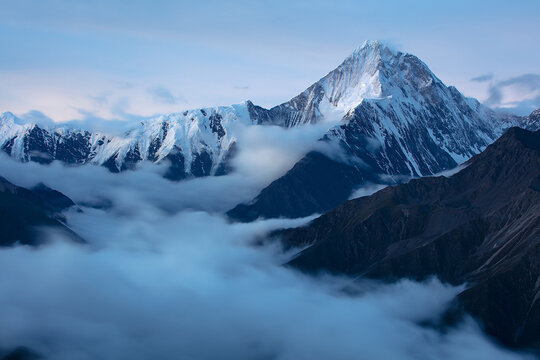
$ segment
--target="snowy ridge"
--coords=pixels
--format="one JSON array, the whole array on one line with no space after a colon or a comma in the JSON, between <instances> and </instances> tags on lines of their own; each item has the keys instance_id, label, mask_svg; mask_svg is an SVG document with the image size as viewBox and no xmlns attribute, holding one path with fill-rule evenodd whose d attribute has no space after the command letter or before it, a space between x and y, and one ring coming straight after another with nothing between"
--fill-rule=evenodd
<instances>
[{"instance_id":1,"label":"snowy ridge","mask_svg":"<svg viewBox=\"0 0 540 360\"><path fill-rule=\"evenodd\" d=\"M0 114L0 148L16 159L22 161L34 161L46 163L56 159L71 164L85 164L104 165L112 171L119 171L135 167L136 163L146 160L157 162L171 160L182 162L184 173L174 175L179 179L191 174L197 176L212 175L219 171L219 167L236 140L231 129L235 123L252 124L245 104L212 108L205 108L164 115L142 122L122 136L114 136L102 133L92 133L83 130L62 128L53 129L32 124L23 124L11 113ZM174 154L174 159L169 158Z\"/></svg>"}]
</instances>

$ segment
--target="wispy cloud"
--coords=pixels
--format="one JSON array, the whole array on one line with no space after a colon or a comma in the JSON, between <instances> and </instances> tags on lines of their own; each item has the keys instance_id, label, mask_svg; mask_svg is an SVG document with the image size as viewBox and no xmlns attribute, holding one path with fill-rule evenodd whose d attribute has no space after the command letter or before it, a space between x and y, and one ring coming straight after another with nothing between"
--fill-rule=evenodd
<instances>
[{"instance_id":1,"label":"wispy cloud","mask_svg":"<svg viewBox=\"0 0 540 360\"><path fill-rule=\"evenodd\" d=\"M474 82L486 82L492 80L494 76L493 74L486 74L471 78L470 80Z\"/></svg>"},{"instance_id":2,"label":"wispy cloud","mask_svg":"<svg viewBox=\"0 0 540 360\"><path fill-rule=\"evenodd\" d=\"M178 99L178 98L174 96L172 92L168 89L164 87L158 86L159 87L150 88L147 90L149 94L151 94L154 100L160 103L172 105L177 103Z\"/></svg>"},{"instance_id":3,"label":"wispy cloud","mask_svg":"<svg viewBox=\"0 0 540 360\"><path fill-rule=\"evenodd\" d=\"M33 123L45 126L53 126L55 125L54 121L43 113L37 110L32 110L28 112L20 115L19 118L23 123Z\"/></svg>"},{"instance_id":4,"label":"wispy cloud","mask_svg":"<svg viewBox=\"0 0 540 360\"><path fill-rule=\"evenodd\" d=\"M540 75L531 73L509 78L504 80L494 82L488 87L489 94L484 103L489 106L494 108L507 110L521 115L525 115L540 107ZM486 75L476 78L485 78ZM475 80L478 81L489 81L487 80Z\"/></svg>"}]
</instances>

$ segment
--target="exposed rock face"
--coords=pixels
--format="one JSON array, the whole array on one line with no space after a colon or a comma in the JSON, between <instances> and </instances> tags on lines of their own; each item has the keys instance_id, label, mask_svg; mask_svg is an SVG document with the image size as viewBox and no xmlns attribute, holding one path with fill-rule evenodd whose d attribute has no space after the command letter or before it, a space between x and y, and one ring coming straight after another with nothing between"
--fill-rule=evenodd
<instances>
[{"instance_id":1,"label":"exposed rock face","mask_svg":"<svg viewBox=\"0 0 540 360\"><path fill-rule=\"evenodd\" d=\"M30 190L15 185L11 183L4 178L0 177L0 246L9 246L17 243L28 245L40 245L44 240L37 231L42 227L47 227L52 229L61 230L75 241L80 242L84 241L70 230L64 223L65 220L61 214L62 211L74 205L73 201L58 191L49 188L42 184Z\"/></svg>"},{"instance_id":2,"label":"exposed rock face","mask_svg":"<svg viewBox=\"0 0 540 360\"><path fill-rule=\"evenodd\" d=\"M451 177L430 177L412 180L408 183L386 188L370 196L348 201L315 220L307 227L283 231L279 235L286 247L309 246L291 261L291 265L309 272L326 271L389 280L404 278L422 279L434 275L453 284L467 282L471 285L459 297L465 308L482 321L487 332L508 344L540 347L540 222L540 131L533 132L513 127L483 152L466 163L467 167Z\"/></svg>"},{"instance_id":3,"label":"exposed rock face","mask_svg":"<svg viewBox=\"0 0 540 360\"><path fill-rule=\"evenodd\" d=\"M532 130L540 128L540 109L536 109L530 114L522 127L527 129Z\"/></svg>"}]
</instances>

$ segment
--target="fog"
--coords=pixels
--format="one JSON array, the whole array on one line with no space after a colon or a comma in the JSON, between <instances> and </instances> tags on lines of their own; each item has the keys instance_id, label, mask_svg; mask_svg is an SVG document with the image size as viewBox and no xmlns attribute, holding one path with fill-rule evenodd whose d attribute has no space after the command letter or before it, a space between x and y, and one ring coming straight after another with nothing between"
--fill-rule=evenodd
<instances>
[{"instance_id":1,"label":"fog","mask_svg":"<svg viewBox=\"0 0 540 360\"><path fill-rule=\"evenodd\" d=\"M242 173L175 183L162 179L160 166L144 166L137 171L113 174L99 167L64 167L56 162L48 166L16 163L3 156L0 160L0 174L19 185L30 186L42 182L65 193L80 204L102 199L110 199L109 207L101 209L80 205L82 212L72 209L66 213L67 224L87 241L86 245L74 244L60 234L50 233L51 243L37 248L24 246L0 249L0 351L26 346L47 359L247 359L516 359L526 356L501 349L483 335L478 325L468 317L458 326L445 332L420 324L439 318L462 287L446 286L435 279L420 283L405 280L393 285L360 282L350 278L325 275L311 277L283 266L294 253L284 253L277 244L260 245L259 238L271 230L305 225L314 218L265 220L244 224L230 223L222 213L239 201L249 198L271 177L250 174L248 165Z\"/></svg>"},{"instance_id":2,"label":"fog","mask_svg":"<svg viewBox=\"0 0 540 360\"><path fill-rule=\"evenodd\" d=\"M365 185L353 191L349 198L349 200L353 199L367 196L371 195L380 190L388 186L389 185L381 184L366 183Z\"/></svg>"},{"instance_id":3,"label":"fog","mask_svg":"<svg viewBox=\"0 0 540 360\"><path fill-rule=\"evenodd\" d=\"M321 123L300 125L290 128L269 125L259 126L236 125L234 133L238 140L239 152L232 161L236 174L256 179L258 183L266 185L282 175L307 153L313 150L321 152L333 158L338 158L343 155L336 145L327 141L319 141L331 128L340 124L343 117L342 113L338 112L330 115Z\"/></svg>"}]
</instances>

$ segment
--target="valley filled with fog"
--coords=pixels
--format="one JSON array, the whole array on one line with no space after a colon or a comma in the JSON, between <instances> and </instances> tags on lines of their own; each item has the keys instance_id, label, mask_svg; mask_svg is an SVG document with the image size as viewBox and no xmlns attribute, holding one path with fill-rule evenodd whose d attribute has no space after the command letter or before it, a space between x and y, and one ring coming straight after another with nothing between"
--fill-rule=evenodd
<instances>
[{"instance_id":1,"label":"valley filled with fog","mask_svg":"<svg viewBox=\"0 0 540 360\"><path fill-rule=\"evenodd\" d=\"M451 287L433 279L420 283L404 280L390 285L321 273L311 277L285 265L297 250L283 251L278 243L259 241L272 230L306 225L318 215L295 219L258 220L250 223L232 223L223 214L237 203L248 200L273 179L281 175L306 152L314 148L321 129L312 126L313 136L306 136L306 129L291 129L265 128L264 142L256 128L250 131L236 160L236 171L229 175L174 182L163 179L160 165L144 165L138 170L114 174L98 166L68 167L55 162L49 165L16 162L4 155L0 156L1 174L16 185L30 187L42 182L70 197L78 205L65 212L66 224L85 240L85 244L73 243L66 234L45 228L37 230L50 241L38 247L18 246L0 249L0 289L0 349L12 349L22 345L50 359L148 359L152 358L213 359L219 358L242 359L350 359L353 353L357 358L384 359L399 357L404 359L515 359L527 356L504 350L486 337L472 318L466 318L455 327L443 328L436 326L454 298L465 286ZM355 197L376 191L372 185L363 192L357 189ZM303 131L302 142L294 131Z\"/></svg>"}]
</instances>

